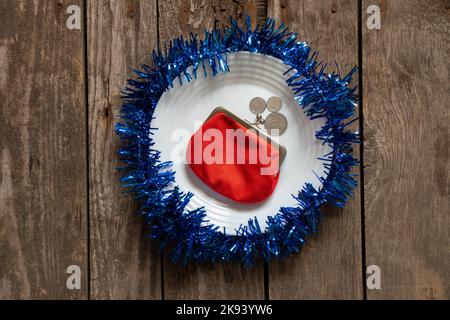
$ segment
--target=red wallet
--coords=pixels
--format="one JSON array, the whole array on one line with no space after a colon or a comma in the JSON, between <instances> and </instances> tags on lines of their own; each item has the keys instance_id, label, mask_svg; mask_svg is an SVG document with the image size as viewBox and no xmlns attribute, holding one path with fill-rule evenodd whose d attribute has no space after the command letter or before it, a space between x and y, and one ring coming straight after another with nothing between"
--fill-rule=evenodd
<instances>
[{"instance_id":1,"label":"red wallet","mask_svg":"<svg viewBox=\"0 0 450 320\"><path fill-rule=\"evenodd\" d=\"M188 164L197 177L216 192L239 203L257 203L266 199L273 193L279 178L280 165L286 154L285 149L265 136L253 127L230 112L223 108L216 108L210 116L190 139L187 151L187 160Z\"/></svg>"}]
</instances>

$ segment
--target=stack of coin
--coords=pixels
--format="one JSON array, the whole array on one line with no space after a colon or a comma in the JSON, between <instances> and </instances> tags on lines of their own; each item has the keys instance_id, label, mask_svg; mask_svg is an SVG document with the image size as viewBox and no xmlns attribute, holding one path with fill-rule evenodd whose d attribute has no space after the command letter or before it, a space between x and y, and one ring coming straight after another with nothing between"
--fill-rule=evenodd
<instances>
[{"instance_id":1,"label":"stack of coin","mask_svg":"<svg viewBox=\"0 0 450 320\"><path fill-rule=\"evenodd\" d=\"M251 100L249 107L251 112L256 115L256 120L253 124L259 127L260 124L265 126L266 131L271 135L277 136L281 135L286 131L288 124L287 118L283 114L279 113L282 107L282 101L279 97L273 96L268 99L267 102L261 97L256 97ZM271 113L263 120L262 114L267 109Z\"/></svg>"}]
</instances>

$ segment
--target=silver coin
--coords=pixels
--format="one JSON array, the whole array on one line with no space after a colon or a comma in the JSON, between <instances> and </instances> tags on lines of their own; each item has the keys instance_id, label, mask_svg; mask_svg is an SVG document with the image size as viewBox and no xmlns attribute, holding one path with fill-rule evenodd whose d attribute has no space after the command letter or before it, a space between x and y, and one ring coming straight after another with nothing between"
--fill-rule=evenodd
<instances>
[{"instance_id":1,"label":"silver coin","mask_svg":"<svg viewBox=\"0 0 450 320\"><path fill-rule=\"evenodd\" d=\"M286 131L288 124L287 118L282 114L277 112L273 112L266 117L265 122L265 128L270 135L278 136L283 134Z\"/></svg>"},{"instance_id":2,"label":"silver coin","mask_svg":"<svg viewBox=\"0 0 450 320\"><path fill-rule=\"evenodd\" d=\"M250 105L249 105L251 113L256 114L256 115L261 114L265 111L266 107L266 103L264 99L260 97L255 97L250 101Z\"/></svg>"},{"instance_id":3,"label":"silver coin","mask_svg":"<svg viewBox=\"0 0 450 320\"><path fill-rule=\"evenodd\" d=\"M274 97L270 97L267 102L267 109L271 112L276 112L280 110L282 106L282 101L279 97L273 96Z\"/></svg>"}]
</instances>

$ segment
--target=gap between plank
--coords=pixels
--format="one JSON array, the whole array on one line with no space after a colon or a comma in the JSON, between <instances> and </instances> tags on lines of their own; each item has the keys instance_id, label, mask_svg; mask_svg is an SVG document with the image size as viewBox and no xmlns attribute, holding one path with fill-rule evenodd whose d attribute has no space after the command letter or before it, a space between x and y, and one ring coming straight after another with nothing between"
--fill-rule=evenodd
<instances>
[{"instance_id":1,"label":"gap between plank","mask_svg":"<svg viewBox=\"0 0 450 320\"><path fill-rule=\"evenodd\" d=\"M90 162L89 139L89 90L88 67L88 37L87 30L88 26L87 17L88 13L87 4L87 0L83 0L83 31L83 43L84 65L84 90L85 112L85 127L86 159L86 175L87 211L87 300L91 300L91 263L90 258L91 254L90 241L90 172Z\"/></svg>"},{"instance_id":2,"label":"gap between plank","mask_svg":"<svg viewBox=\"0 0 450 320\"><path fill-rule=\"evenodd\" d=\"M360 139L359 158L360 162L359 166L360 172L360 184L359 186L360 190L361 232L361 239L362 279L362 284L363 300L367 300L367 290L365 282L366 274L366 261L365 238L365 206L364 183L364 127L363 104L363 54L362 47L363 43L362 39L363 17L363 10L362 0L358 0L358 70L358 74L359 114L359 129Z\"/></svg>"}]
</instances>

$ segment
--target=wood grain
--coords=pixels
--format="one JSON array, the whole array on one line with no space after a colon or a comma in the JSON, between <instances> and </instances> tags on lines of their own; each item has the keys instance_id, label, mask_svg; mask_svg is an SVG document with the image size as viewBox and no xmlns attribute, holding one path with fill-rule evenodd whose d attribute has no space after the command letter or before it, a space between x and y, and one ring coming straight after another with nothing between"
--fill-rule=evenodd
<instances>
[{"instance_id":1,"label":"wood grain","mask_svg":"<svg viewBox=\"0 0 450 320\"><path fill-rule=\"evenodd\" d=\"M166 299L264 299L264 286L263 265L259 264L250 270L237 263L218 264L214 266L193 264L186 268L171 264L169 257L165 257L164 266L164 291ZM261 4L256 1L234 1L230 0L224 1L183 1L170 0L159 2L160 21L159 19L160 43L163 43L182 34L186 36L191 32L203 32L204 28L223 27L228 23L229 17L240 18L247 13L255 20L257 15L257 8L263 8L265 4Z\"/></svg>"},{"instance_id":2,"label":"wood grain","mask_svg":"<svg viewBox=\"0 0 450 320\"><path fill-rule=\"evenodd\" d=\"M92 299L149 299L161 297L161 274L160 255L147 237L148 231L142 218L135 214L135 209L131 196L124 193L119 184L119 174L116 169L121 164L116 153L120 144L114 132L114 126L117 121L121 103L120 94L126 83L126 79L131 77L131 70L146 61L147 56L157 44L157 16L156 1L111 0L88 1L88 26L89 98L90 194L91 294Z\"/></svg>"},{"instance_id":3,"label":"wood grain","mask_svg":"<svg viewBox=\"0 0 450 320\"><path fill-rule=\"evenodd\" d=\"M357 188L353 197L344 210L326 208L319 232L308 241L300 254L281 262L274 262L270 264L269 281L269 299L361 299L363 294L362 273L360 207L360 194ZM334 61L338 62L342 73L347 73L353 67L358 64L357 59L358 46L357 39L357 0L324 1L326 0L286 1L270 0L268 6L268 15L279 19L289 25L292 31L298 32L299 39L306 41L313 49L320 52L319 57L332 65L330 72L334 66ZM356 86L359 81L356 77L352 84ZM358 158L359 148L355 147L355 154ZM357 168L354 173L359 173Z\"/></svg>"},{"instance_id":4,"label":"wood grain","mask_svg":"<svg viewBox=\"0 0 450 320\"><path fill-rule=\"evenodd\" d=\"M160 25L160 36L162 40L168 40L181 35L188 36L190 32L203 34L205 29L222 28L229 25L229 19L232 18L239 20L247 15L251 17L253 23L258 22L262 22L265 18L265 12L266 2L259 0L167 0L165 1L159 1Z\"/></svg>"},{"instance_id":5,"label":"wood grain","mask_svg":"<svg viewBox=\"0 0 450 320\"><path fill-rule=\"evenodd\" d=\"M363 19L363 55L364 67L363 74L364 92L365 162L367 166L365 171L366 191L365 203L367 264L381 267L381 290L367 290L368 299L446 299L450 298L449 203L449 152L450 148L448 125L450 121L449 112L450 88L448 59L450 51L449 36L450 28L449 1L412 1L363 1L363 17L368 17L364 10L370 4L378 4L382 10L380 30L368 30Z\"/></svg>"},{"instance_id":6,"label":"wood grain","mask_svg":"<svg viewBox=\"0 0 450 320\"><path fill-rule=\"evenodd\" d=\"M87 299L87 238L86 143L85 126L83 36L82 30L69 30L66 26L66 8L71 4L82 6L82 0L36 2L38 1L0 1L0 99L1 103L0 148L1 152L0 223L0 299ZM81 290L69 290L66 286L66 267L77 264L82 270Z\"/></svg>"},{"instance_id":7,"label":"wood grain","mask_svg":"<svg viewBox=\"0 0 450 320\"><path fill-rule=\"evenodd\" d=\"M263 265L259 264L250 269L238 263L218 263L214 265L206 264L192 264L187 267L183 267L172 264L167 256L164 263L164 289L166 299L211 299L215 300L228 299L264 299L264 288Z\"/></svg>"},{"instance_id":8,"label":"wood grain","mask_svg":"<svg viewBox=\"0 0 450 320\"><path fill-rule=\"evenodd\" d=\"M268 283L264 283L263 265L248 270L238 263L191 265L186 268L174 265L165 256L163 264L154 244L146 238L147 230L141 218L135 214L132 198L123 193L118 183L118 140L113 131L121 102L120 92L134 67L148 58L148 54L155 46L179 35L227 25L230 16L238 19L247 14L260 24L267 15L283 20L330 63L338 62L343 73L358 63L357 0L92 0L57 0L43 1L0 1L0 137L0 299L211 299L262 299L267 291L270 299L362 299L363 295L360 194L358 189L345 210L327 210L318 234L308 241L301 254L270 265ZM365 189L365 240L366 264L381 266L381 290L365 290L368 299L450 299L450 284L448 240L450 236L449 203L449 107L450 94L449 65L450 2L446 0L406 1L362 0L362 28ZM69 30L66 26L68 5L87 5L87 29ZM381 7L381 30L366 29L366 8L373 3ZM66 268L77 264L82 270L81 290L68 290ZM84 38L87 34L87 62L84 58Z\"/></svg>"}]
</instances>

